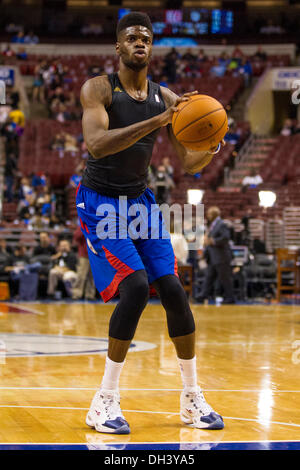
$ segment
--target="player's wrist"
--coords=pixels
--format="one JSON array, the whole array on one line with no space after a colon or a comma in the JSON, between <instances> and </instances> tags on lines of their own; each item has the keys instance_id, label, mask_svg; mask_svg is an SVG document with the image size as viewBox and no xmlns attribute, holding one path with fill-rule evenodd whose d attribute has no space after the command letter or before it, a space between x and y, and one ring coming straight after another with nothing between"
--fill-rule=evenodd
<instances>
[{"instance_id":1,"label":"player's wrist","mask_svg":"<svg viewBox=\"0 0 300 470\"><path fill-rule=\"evenodd\" d=\"M221 144L220 142L216 148L213 148L211 149L207 152L211 155L214 155L218 153L219 153L219 152L221 148Z\"/></svg>"}]
</instances>

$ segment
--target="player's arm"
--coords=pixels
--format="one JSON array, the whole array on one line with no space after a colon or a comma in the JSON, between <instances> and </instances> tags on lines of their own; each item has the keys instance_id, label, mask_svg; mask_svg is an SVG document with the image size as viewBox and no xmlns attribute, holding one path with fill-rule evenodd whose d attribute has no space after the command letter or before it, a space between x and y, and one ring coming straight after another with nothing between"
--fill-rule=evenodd
<instances>
[{"instance_id":1,"label":"player's arm","mask_svg":"<svg viewBox=\"0 0 300 470\"><path fill-rule=\"evenodd\" d=\"M208 165L214 156L213 149L209 152L205 151L195 151L187 149L177 140L173 132L171 123L167 128L169 138L181 162L183 167L187 173L194 174L198 172L207 165ZM173 92L167 88L161 87L162 94L166 104L166 106L177 107L179 97ZM184 94L182 98L190 96L199 92L195 91L193 92Z\"/></svg>"},{"instance_id":2,"label":"player's arm","mask_svg":"<svg viewBox=\"0 0 300 470\"><path fill-rule=\"evenodd\" d=\"M111 88L106 76L101 77L96 77L85 82L81 90L81 94L80 98L83 109L82 125L83 129L83 136L88 149L91 154L94 158L99 159L109 155L117 153L131 146L143 137L156 129L166 125L171 121L173 112L177 108L171 107L164 112L150 119L139 122L123 128L109 130L109 119L106 108L111 102Z\"/></svg>"}]
</instances>

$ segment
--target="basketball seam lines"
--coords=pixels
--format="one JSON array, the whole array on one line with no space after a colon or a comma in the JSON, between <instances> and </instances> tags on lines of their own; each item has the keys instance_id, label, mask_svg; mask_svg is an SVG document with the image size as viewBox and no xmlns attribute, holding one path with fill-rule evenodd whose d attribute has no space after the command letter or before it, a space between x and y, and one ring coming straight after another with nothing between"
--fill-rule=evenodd
<instances>
[{"instance_id":1,"label":"basketball seam lines","mask_svg":"<svg viewBox=\"0 0 300 470\"><path fill-rule=\"evenodd\" d=\"M184 130L188 127L205 117L211 114L221 110L224 110L223 106L222 108L218 108L208 113L207 113L199 118L198 118L184 126L178 133L177 131L176 137ZM223 123L221 127L222 127L224 123Z\"/></svg>"},{"instance_id":2,"label":"basketball seam lines","mask_svg":"<svg viewBox=\"0 0 300 470\"><path fill-rule=\"evenodd\" d=\"M180 142L189 143L196 143L201 142L205 140L209 140L212 137L218 132L221 130L225 123L227 119L227 116L226 116L223 123L222 124L219 129L212 134L210 136L199 140L199 139L195 141L196 140L191 141L183 140Z\"/></svg>"},{"instance_id":3,"label":"basketball seam lines","mask_svg":"<svg viewBox=\"0 0 300 470\"><path fill-rule=\"evenodd\" d=\"M179 114L188 104L190 104L189 100L182 108L178 111L174 121L173 127L175 127L175 124ZM204 95L204 97L198 98L192 101L195 102L201 100L207 99L208 95Z\"/></svg>"}]
</instances>

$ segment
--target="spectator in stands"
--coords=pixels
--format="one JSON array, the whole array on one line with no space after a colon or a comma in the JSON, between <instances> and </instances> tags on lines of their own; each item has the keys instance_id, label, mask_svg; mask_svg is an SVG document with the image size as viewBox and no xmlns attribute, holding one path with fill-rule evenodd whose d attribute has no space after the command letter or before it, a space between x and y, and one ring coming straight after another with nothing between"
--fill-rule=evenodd
<instances>
[{"instance_id":1,"label":"spectator in stands","mask_svg":"<svg viewBox=\"0 0 300 470\"><path fill-rule=\"evenodd\" d=\"M232 72L235 75L237 75L239 68L239 66L240 60L236 58L231 58L227 67L228 72Z\"/></svg>"},{"instance_id":2,"label":"spectator in stands","mask_svg":"<svg viewBox=\"0 0 300 470\"><path fill-rule=\"evenodd\" d=\"M210 207L207 212L207 218L209 223L209 227L204 239L204 253L207 263L207 269L205 275L205 279L201 291L199 301L202 302L209 297L212 287L217 280L222 287L224 294L224 304L229 303L227 304L235 303L234 296L231 265L232 255L229 243L230 237L230 233L228 227L221 218L220 208L216 207Z\"/></svg>"},{"instance_id":3,"label":"spectator in stands","mask_svg":"<svg viewBox=\"0 0 300 470\"><path fill-rule=\"evenodd\" d=\"M16 34L18 35L13 36L11 40L12 43L24 43L25 38L24 36L24 32L22 31L20 31Z\"/></svg>"},{"instance_id":4,"label":"spectator in stands","mask_svg":"<svg viewBox=\"0 0 300 470\"><path fill-rule=\"evenodd\" d=\"M254 168L251 168L249 172L248 176L245 176L242 181L243 190L245 190L248 188L254 188L258 186L263 183L263 181L262 177L258 174L256 172Z\"/></svg>"},{"instance_id":5,"label":"spectator in stands","mask_svg":"<svg viewBox=\"0 0 300 470\"><path fill-rule=\"evenodd\" d=\"M45 102L44 89L44 82L43 73L46 65L46 61L41 61L35 66L34 73L34 78L32 92L32 99L38 101Z\"/></svg>"},{"instance_id":6,"label":"spectator in stands","mask_svg":"<svg viewBox=\"0 0 300 470\"><path fill-rule=\"evenodd\" d=\"M286 119L284 123L284 125L280 133L281 135L285 136L289 136L294 134L295 132L295 127L292 120L290 119Z\"/></svg>"},{"instance_id":7,"label":"spectator in stands","mask_svg":"<svg viewBox=\"0 0 300 470\"><path fill-rule=\"evenodd\" d=\"M40 241L39 245L35 247L33 252L33 256L45 255L49 255L50 256L54 255L56 251L54 246L50 243L50 239L48 233L46 232L41 232L39 237Z\"/></svg>"},{"instance_id":8,"label":"spectator in stands","mask_svg":"<svg viewBox=\"0 0 300 470\"><path fill-rule=\"evenodd\" d=\"M28 221L28 228L35 230L44 230L48 228L50 220L48 216L43 216L42 213L41 208L37 207L36 205L34 214Z\"/></svg>"},{"instance_id":9,"label":"spectator in stands","mask_svg":"<svg viewBox=\"0 0 300 470\"><path fill-rule=\"evenodd\" d=\"M174 169L170 162L170 158L167 156L162 159L162 163L165 168L166 171L169 176L169 177L173 179L174 171Z\"/></svg>"},{"instance_id":10,"label":"spectator in stands","mask_svg":"<svg viewBox=\"0 0 300 470\"><path fill-rule=\"evenodd\" d=\"M55 137L51 140L50 147L51 150L64 150L65 139L65 135L64 132L63 132L56 134Z\"/></svg>"},{"instance_id":11,"label":"spectator in stands","mask_svg":"<svg viewBox=\"0 0 300 470\"><path fill-rule=\"evenodd\" d=\"M72 288L75 283L77 278L76 267L77 260L76 259L76 255L71 251L70 242L67 240L60 240L58 248L57 253L51 257L53 264L53 268L49 271L48 286L47 293L50 298L54 297L56 288L59 280L63 281L65 286L66 292L69 297L72 297Z\"/></svg>"},{"instance_id":12,"label":"spectator in stands","mask_svg":"<svg viewBox=\"0 0 300 470\"><path fill-rule=\"evenodd\" d=\"M107 59L105 63L104 64L104 70L105 74L109 75L110 74L114 72L114 67L113 63L111 59Z\"/></svg>"},{"instance_id":13,"label":"spectator in stands","mask_svg":"<svg viewBox=\"0 0 300 470\"><path fill-rule=\"evenodd\" d=\"M15 108L19 106L20 96L18 90L13 87L9 86L7 86L6 89L6 103L12 107L13 108Z\"/></svg>"},{"instance_id":14,"label":"spectator in stands","mask_svg":"<svg viewBox=\"0 0 300 470\"><path fill-rule=\"evenodd\" d=\"M15 54L14 50L12 50L10 45L8 44L7 44L2 52L2 55L6 57L14 57L15 55Z\"/></svg>"},{"instance_id":15,"label":"spectator in stands","mask_svg":"<svg viewBox=\"0 0 300 470\"><path fill-rule=\"evenodd\" d=\"M17 173L17 165L15 157L11 154L7 154L4 169L5 187L6 187L5 191L5 195L7 202L13 202L14 192L13 190L15 177Z\"/></svg>"},{"instance_id":16,"label":"spectator in stands","mask_svg":"<svg viewBox=\"0 0 300 470\"><path fill-rule=\"evenodd\" d=\"M65 133L65 137L64 150L67 152L78 152L79 150L77 145L77 141L75 137L68 133Z\"/></svg>"},{"instance_id":17,"label":"spectator in stands","mask_svg":"<svg viewBox=\"0 0 300 470\"><path fill-rule=\"evenodd\" d=\"M226 71L226 64L222 63L220 64L218 60L216 59L210 69L210 75L216 77L222 77L225 75Z\"/></svg>"},{"instance_id":18,"label":"spectator in stands","mask_svg":"<svg viewBox=\"0 0 300 470\"><path fill-rule=\"evenodd\" d=\"M24 43L29 44L37 44L39 43L39 39L37 35L36 36L32 30L28 32L28 33L24 38Z\"/></svg>"},{"instance_id":19,"label":"spectator in stands","mask_svg":"<svg viewBox=\"0 0 300 470\"><path fill-rule=\"evenodd\" d=\"M46 194L42 194L39 198L38 196L36 204L40 212L42 217L50 218L51 216L52 211L51 202L51 197L49 193L44 193Z\"/></svg>"},{"instance_id":20,"label":"spectator in stands","mask_svg":"<svg viewBox=\"0 0 300 470\"><path fill-rule=\"evenodd\" d=\"M172 48L170 52L167 53L164 59L164 65L163 74L167 76L168 78L168 83L172 84L175 83L177 74L177 60L180 59L180 55L175 48Z\"/></svg>"},{"instance_id":21,"label":"spectator in stands","mask_svg":"<svg viewBox=\"0 0 300 470\"><path fill-rule=\"evenodd\" d=\"M197 59L196 55L193 54L191 48L188 48L182 57L182 60L186 61L191 62L195 61Z\"/></svg>"},{"instance_id":22,"label":"spectator in stands","mask_svg":"<svg viewBox=\"0 0 300 470\"><path fill-rule=\"evenodd\" d=\"M241 238L240 243L237 243L237 244L249 246L250 244L250 220L253 216L252 209L250 208L248 208L246 214L242 217L241 221L244 227L241 233Z\"/></svg>"},{"instance_id":23,"label":"spectator in stands","mask_svg":"<svg viewBox=\"0 0 300 470\"><path fill-rule=\"evenodd\" d=\"M89 156L89 153L85 142L83 141L81 144L81 158L86 160Z\"/></svg>"},{"instance_id":24,"label":"spectator in stands","mask_svg":"<svg viewBox=\"0 0 300 470\"><path fill-rule=\"evenodd\" d=\"M228 121L229 129L224 138L225 142L235 145L239 142L241 136L241 132L236 126L234 122L231 124L229 120Z\"/></svg>"},{"instance_id":25,"label":"spectator in stands","mask_svg":"<svg viewBox=\"0 0 300 470\"><path fill-rule=\"evenodd\" d=\"M31 185L35 190L45 186L46 184L46 177L44 174L40 173L33 173L30 175L31 181Z\"/></svg>"},{"instance_id":26,"label":"spectator in stands","mask_svg":"<svg viewBox=\"0 0 300 470\"><path fill-rule=\"evenodd\" d=\"M78 252L77 279L75 283L73 288L72 295L73 300L78 300L83 297L87 300L95 300L95 287L92 274L88 256L87 244L84 236L79 226L76 227L73 238L73 243L77 246Z\"/></svg>"},{"instance_id":27,"label":"spectator in stands","mask_svg":"<svg viewBox=\"0 0 300 470\"><path fill-rule=\"evenodd\" d=\"M0 254L4 256L10 257L11 255L11 249L7 247L7 242L6 242L5 238L0 238Z\"/></svg>"},{"instance_id":28,"label":"spectator in stands","mask_svg":"<svg viewBox=\"0 0 300 470\"><path fill-rule=\"evenodd\" d=\"M262 46L258 46L256 51L254 55L251 57L255 60L259 60L263 62L265 62L267 59L267 55L265 51L263 51Z\"/></svg>"},{"instance_id":29,"label":"spectator in stands","mask_svg":"<svg viewBox=\"0 0 300 470\"><path fill-rule=\"evenodd\" d=\"M182 232L175 232L174 227L174 223L171 223L170 227L170 231L171 243L179 266L186 265L189 252L188 248L188 244Z\"/></svg>"},{"instance_id":30,"label":"spectator in stands","mask_svg":"<svg viewBox=\"0 0 300 470\"><path fill-rule=\"evenodd\" d=\"M20 188L19 192L19 196L20 200L25 200L27 195L30 194L30 195L34 193L33 188L30 184L30 182L28 178L27 177L23 177L21 180Z\"/></svg>"},{"instance_id":31,"label":"spectator in stands","mask_svg":"<svg viewBox=\"0 0 300 470\"><path fill-rule=\"evenodd\" d=\"M221 65L224 65L227 69L227 64L228 66L230 59L229 61L229 57L228 55L225 51L221 53L218 59L218 63Z\"/></svg>"},{"instance_id":32,"label":"spectator in stands","mask_svg":"<svg viewBox=\"0 0 300 470\"><path fill-rule=\"evenodd\" d=\"M49 86L49 90L54 91L62 86L62 77L57 73L52 76L51 77L50 85Z\"/></svg>"},{"instance_id":33,"label":"spectator in stands","mask_svg":"<svg viewBox=\"0 0 300 470\"><path fill-rule=\"evenodd\" d=\"M19 140L17 132L17 125L11 118L9 113L7 120L2 127L1 132L5 139L5 153L6 155L13 154L17 159L19 155Z\"/></svg>"},{"instance_id":34,"label":"spectator in stands","mask_svg":"<svg viewBox=\"0 0 300 470\"><path fill-rule=\"evenodd\" d=\"M48 103L50 115L51 117L51 114L59 104L63 104L65 102L66 98L64 93L62 87L58 86L59 87L56 87L53 93L48 99ZM53 79L50 79L50 84L52 80Z\"/></svg>"},{"instance_id":35,"label":"spectator in stands","mask_svg":"<svg viewBox=\"0 0 300 470\"><path fill-rule=\"evenodd\" d=\"M21 246L16 246L14 250L12 255L10 256L9 263L5 268L5 272L9 273L10 277L9 284L11 297L13 298L17 297L19 289L20 274L25 268L29 263L29 258L23 245L19 245Z\"/></svg>"},{"instance_id":36,"label":"spectator in stands","mask_svg":"<svg viewBox=\"0 0 300 470\"><path fill-rule=\"evenodd\" d=\"M81 181L83 175L84 165L83 163L80 163L75 170L75 172L70 178L69 182L69 186L74 187L72 188L77 188L78 185Z\"/></svg>"},{"instance_id":37,"label":"spectator in stands","mask_svg":"<svg viewBox=\"0 0 300 470\"><path fill-rule=\"evenodd\" d=\"M232 59L236 59L241 60L245 58L245 54L244 53L241 49L239 45L237 45L231 55Z\"/></svg>"},{"instance_id":38,"label":"spectator in stands","mask_svg":"<svg viewBox=\"0 0 300 470\"><path fill-rule=\"evenodd\" d=\"M71 115L67 108L63 103L59 103L58 106L58 111L56 112L54 111L52 117L58 121L59 122L64 122L71 119Z\"/></svg>"},{"instance_id":39,"label":"spectator in stands","mask_svg":"<svg viewBox=\"0 0 300 470\"><path fill-rule=\"evenodd\" d=\"M94 64L92 65L90 65L88 69L88 77L91 78L101 75L102 75L103 71L102 67L100 65Z\"/></svg>"},{"instance_id":40,"label":"spectator in stands","mask_svg":"<svg viewBox=\"0 0 300 470\"><path fill-rule=\"evenodd\" d=\"M23 112L19 107L20 106L16 105L12 107L12 110L9 114L9 119L16 124L16 132L18 137L19 137L23 134L25 126L25 116Z\"/></svg>"},{"instance_id":41,"label":"spectator in stands","mask_svg":"<svg viewBox=\"0 0 300 470\"><path fill-rule=\"evenodd\" d=\"M28 58L27 52L26 51L24 47L19 47L16 54L17 59L20 60L26 61Z\"/></svg>"},{"instance_id":42,"label":"spectator in stands","mask_svg":"<svg viewBox=\"0 0 300 470\"><path fill-rule=\"evenodd\" d=\"M207 62L208 58L205 54L203 49L200 49L197 57L197 61L200 63Z\"/></svg>"},{"instance_id":43,"label":"spectator in stands","mask_svg":"<svg viewBox=\"0 0 300 470\"><path fill-rule=\"evenodd\" d=\"M56 231L59 231L65 227L65 226L62 220L54 213L51 217L50 220L49 228L50 228Z\"/></svg>"},{"instance_id":44,"label":"spectator in stands","mask_svg":"<svg viewBox=\"0 0 300 470\"><path fill-rule=\"evenodd\" d=\"M0 135L3 135L4 137L4 126L8 119L9 112L11 111L11 107L7 105L1 105L0 108Z\"/></svg>"},{"instance_id":45,"label":"spectator in stands","mask_svg":"<svg viewBox=\"0 0 300 470\"><path fill-rule=\"evenodd\" d=\"M6 266L5 271L10 273L10 289L12 297L18 296L19 292L19 286L23 285L27 275L31 273L38 273L41 267L41 263L38 261L32 263L27 253L24 244L16 247L12 256L11 257L11 266ZM36 277L37 282L39 277Z\"/></svg>"},{"instance_id":46,"label":"spectator in stands","mask_svg":"<svg viewBox=\"0 0 300 470\"><path fill-rule=\"evenodd\" d=\"M156 169L154 165L152 164L150 164L149 168L148 166L147 183L148 186L154 193L155 191L156 171Z\"/></svg>"},{"instance_id":47,"label":"spectator in stands","mask_svg":"<svg viewBox=\"0 0 300 470\"><path fill-rule=\"evenodd\" d=\"M160 80L159 83L160 86L164 86L164 87L168 88L168 77L165 75L163 75Z\"/></svg>"},{"instance_id":48,"label":"spectator in stands","mask_svg":"<svg viewBox=\"0 0 300 470\"><path fill-rule=\"evenodd\" d=\"M169 201L169 197L170 189L174 188L174 183L172 179L169 175L164 165L159 165L157 169L155 181L155 188L156 198L157 204L161 204L166 203Z\"/></svg>"},{"instance_id":49,"label":"spectator in stands","mask_svg":"<svg viewBox=\"0 0 300 470\"><path fill-rule=\"evenodd\" d=\"M25 200L21 201L18 207L17 211L20 218L26 225L29 224L30 219L36 214L35 199L35 195L33 192L32 194L28 194L25 196Z\"/></svg>"},{"instance_id":50,"label":"spectator in stands","mask_svg":"<svg viewBox=\"0 0 300 470\"><path fill-rule=\"evenodd\" d=\"M248 87L251 85L252 77L253 73L252 68L250 61L246 58L242 59L242 60L238 70L240 75L242 75L244 78L244 82L246 87Z\"/></svg>"}]
</instances>

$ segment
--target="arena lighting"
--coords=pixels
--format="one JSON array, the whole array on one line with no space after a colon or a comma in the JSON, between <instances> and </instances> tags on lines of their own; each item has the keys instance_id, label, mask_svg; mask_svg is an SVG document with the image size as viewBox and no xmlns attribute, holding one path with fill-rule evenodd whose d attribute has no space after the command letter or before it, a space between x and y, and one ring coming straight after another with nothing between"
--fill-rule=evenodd
<instances>
[{"instance_id":1,"label":"arena lighting","mask_svg":"<svg viewBox=\"0 0 300 470\"><path fill-rule=\"evenodd\" d=\"M259 205L266 208L268 207L272 207L275 203L276 199L276 195L274 192L270 191L259 191Z\"/></svg>"},{"instance_id":2,"label":"arena lighting","mask_svg":"<svg viewBox=\"0 0 300 470\"><path fill-rule=\"evenodd\" d=\"M201 203L204 194L204 190L196 189L188 189L187 192L187 198L188 204L191 204L196 205Z\"/></svg>"}]
</instances>

